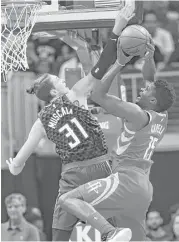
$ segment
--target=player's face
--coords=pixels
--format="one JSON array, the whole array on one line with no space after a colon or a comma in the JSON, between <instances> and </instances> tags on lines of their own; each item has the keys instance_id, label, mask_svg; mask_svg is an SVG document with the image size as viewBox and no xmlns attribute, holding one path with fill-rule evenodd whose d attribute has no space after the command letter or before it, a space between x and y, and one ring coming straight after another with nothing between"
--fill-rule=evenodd
<instances>
[{"instance_id":1,"label":"player's face","mask_svg":"<svg viewBox=\"0 0 179 242\"><path fill-rule=\"evenodd\" d=\"M156 104L155 91L155 85L152 83L147 83L147 84L145 88L141 88L141 90L139 94L139 95L136 100L136 104L137 104L142 108L151 108L151 104Z\"/></svg>"},{"instance_id":2,"label":"player's face","mask_svg":"<svg viewBox=\"0 0 179 242\"><path fill-rule=\"evenodd\" d=\"M66 92L67 89L65 80L61 79L56 76L53 76L52 74L52 81L56 91L61 94L67 93Z\"/></svg>"}]
</instances>

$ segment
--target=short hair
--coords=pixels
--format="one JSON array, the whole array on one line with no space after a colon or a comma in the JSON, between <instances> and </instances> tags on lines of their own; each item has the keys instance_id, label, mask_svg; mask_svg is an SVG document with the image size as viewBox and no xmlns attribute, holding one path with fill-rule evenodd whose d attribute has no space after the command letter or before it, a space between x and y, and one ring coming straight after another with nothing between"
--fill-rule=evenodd
<instances>
[{"instance_id":1,"label":"short hair","mask_svg":"<svg viewBox=\"0 0 179 242\"><path fill-rule=\"evenodd\" d=\"M25 196L21 195L23 194L17 193L13 193L9 195L5 198L5 203L6 207L10 204L11 204L14 199L15 199L20 201L22 205L26 206L26 200Z\"/></svg>"},{"instance_id":2,"label":"short hair","mask_svg":"<svg viewBox=\"0 0 179 242\"><path fill-rule=\"evenodd\" d=\"M172 84L167 82L166 80L156 80L154 83L156 91L157 105L159 110L157 111L162 112L168 110L173 104L175 102L176 96L175 91Z\"/></svg>"},{"instance_id":3,"label":"short hair","mask_svg":"<svg viewBox=\"0 0 179 242\"><path fill-rule=\"evenodd\" d=\"M27 89L26 92L30 94L35 94L40 100L48 102L52 99L52 97L50 93L51 89L55 88L54 87L52 80L51 82L51 78L50 74L47 73L42 75L39 78L34 81L34 83L31 88Z\"/></svg>"}]
</instances>

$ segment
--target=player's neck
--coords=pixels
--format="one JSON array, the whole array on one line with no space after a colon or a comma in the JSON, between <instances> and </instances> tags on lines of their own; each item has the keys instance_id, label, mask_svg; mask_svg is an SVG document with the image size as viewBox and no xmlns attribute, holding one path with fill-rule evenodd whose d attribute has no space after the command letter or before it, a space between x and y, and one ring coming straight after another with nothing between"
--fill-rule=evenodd
<instances>
[{"instance_id":1,"label":"player's neck","mask_svg":"<svg viewBox=\"0 0 179 242\"><path fill-rule=\"evenodd\" d=\"M68 94L69 92L69 90L67 90L67 91L63 93L59 93L55 96L52 98L50 102L52 102L56 99L63 96Z\"/></svg>"},{"instance_id":2,"label":"player's neck","mask_svg":"<svg viewBox=\"0 0 179 242\"><path fill-rule=\"evenodd\" d=\"M140 105L140 103L135 103L142 109L148 111L152 110L156 112L160 112L157 108L157 107L152 106L154 105Z\"/></svg>"},{"instance_id":3,"label":"player's neck","mask_svg":"<svg viewBox=\"0 0 179 242\"><path fill-rule=\"evenodd\" d=\"M147 110L147 111L151 110L151 108L147 106L143 105L140 105L140 103L135 103L143 110Z\"/></svg>"}]
</instances>

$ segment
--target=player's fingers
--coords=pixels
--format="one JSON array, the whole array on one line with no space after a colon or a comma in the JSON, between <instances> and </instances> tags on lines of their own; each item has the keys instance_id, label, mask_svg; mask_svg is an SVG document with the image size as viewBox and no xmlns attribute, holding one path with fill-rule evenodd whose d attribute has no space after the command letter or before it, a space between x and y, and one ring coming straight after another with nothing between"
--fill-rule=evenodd
<instances>
[{"instance_id":1,"label":"player's fingers","mask_svg":"<svg viewBox=\"0 0 179 242\"><path fill-rule=\"evenodd\" d=\"M151 35L150 34L149 43L152 44L154 47L155 45L155 44Z\"/></svg>"},{"instance_id":2,"label":"player's fingers","mask_svg":"<svg viewBox=\"0 0 179 242\"><path fill-rule=\"evenodd\" d=\"M13 158L9 158L10 163L12 163L13 162Z\"/></svg>"},{"instance_id":3,"label":"player's fingers","mask_svg":"<svg viewBox=\"0 0 179 242\"><path fill-rule=\"evenodd\" d=\"M11 164L7 159L6 162L9 167Z\"/></svg>"},{"instance_id":4,"label":"player's fingers","mask_svg":"<svg viewBox=\"0 0 179 242\"><path fill-rule=\"evenodd\" d=\"M125 0L125 5L132 6L133 6L134 9L135 7L135 0Z\"/></svg>"},{"instance_id":5,"label":"player's fingers","mask_svg":"<svg viewBox=\"0 0 179 242\"><path fill-rule=\"evenodd\" d=\"M150 55L149 51L147 51L144 56L144 59L147 59Z\"/></svg>"},{"instance_id":6,"label":"player's fingers","mask_svg":"<svg viewBox=\"0 0 179 242\"><path fill-rule=\"evenodd\" d=\"M134 8L129 4L125 5L125 6L122 11L125 16L127 17L131 16L132 12L133 14Z\"/></svg>"},{"instance_id":7,"label":"player's fingers","mask_svg":"<svg viewBox=\"0 0 179 242\"><path fill-rule=\"evenodd\" d=\"M133 13L128 19L128 20L132 19L135 15L135 13Z\"/></svg>"},{"instance_id":8,"label":"player's fingers","mask_svg":"<svg viewBox=\"0 0 179 242\"><path fill-rule=\"evenodd\" d=\"M150 51L151 49L151 51L155 51L155 48L152 44L148 43L147 42L147 46L146 49Z\"/></svg>"},{"instance_id":9,"label":"player's fingers","mask_svg":"<svg viewBox=\"0 0 179 242\"><path fill-rule=\"evenodd\" d=\"M121 16L125 17L126 16L126 12L127 10L126 5L120 12L120 16Z\"/></svg>"},{"instance_id":10,"label":"player's fingers","mask_svg":"<svg viewBox=\"0 0 179 242\"><path fill-rule=\"evenodd\" d=\"M121 11L124 7L124 2L123 2L119 5L118 10Z\"/></svg>"},{"instance_id":11,"label":"player's fingers","mask_svg":"<svg viewBox=\"0 0 179 242\"><path fill-rule=\"evenodd\" d=\"M128 7L126 6L121 15L122 16L127 20L129 21L130 19L134 17L135 13L134 14L130 6Z\"/></svg>"},{"instance_id":12,"label":"player's fingers","mask_svg":"<svg viewBox=\"0 0 179 242\"><path fill-rule=\"evenodd\" d=\"M125 7L125 9L124 9L126 14L128 14L132 13L132 8L128 3Z\"/></svg>"},{"instance_id":13,"label":"player's fingers","mask_svg":"<svg viewBox=\"0 0 179 242\"><path fill-rule=\"evenodd\" d=\"M152 58L154 54L154 51L148 48L146 48L146 50L145 54L143 58L144 59Z\"/></svg>"},{"instance_id":14,"label":"player's fingers","mask_svg":"<svg viewBox=\"0 0 179 242\"><path fill-rule=\"evenodd\" d=\"M131 14L134 12L135 8L135 2L133 1L129 1L126 5L126 6L129 12L130 10Z\"/></svg>"}]
</instances>

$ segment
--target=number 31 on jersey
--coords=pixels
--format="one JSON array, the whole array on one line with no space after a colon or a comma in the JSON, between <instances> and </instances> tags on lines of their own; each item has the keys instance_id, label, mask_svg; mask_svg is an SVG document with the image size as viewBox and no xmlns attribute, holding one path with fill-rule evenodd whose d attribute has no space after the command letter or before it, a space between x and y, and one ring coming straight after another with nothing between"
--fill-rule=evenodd
<instances>
[{"instance_id":1,"label":"number 31 on jersey","mask_svg":"<svg viewBox=\"0 0 179 242\"><path fill-rule=\"evenodd\" d=\"M59 129L60 134L61 133L65 131L65 130L67 131L65 135L68 139L70 136L73 140L73 142L70 142L68 143L71 149L75 148L77 146L81 143L80 139L79 139L73 130L70 126L69 124L65 124L64 126ZM89 138L88 137L88 135L82 126L76 118L74 118L70 120L71 123L76 125L79 130L85 139Z\"/></svg>"}]
</instances>

